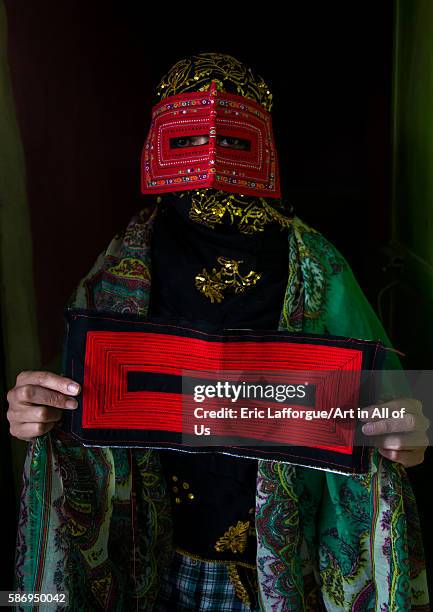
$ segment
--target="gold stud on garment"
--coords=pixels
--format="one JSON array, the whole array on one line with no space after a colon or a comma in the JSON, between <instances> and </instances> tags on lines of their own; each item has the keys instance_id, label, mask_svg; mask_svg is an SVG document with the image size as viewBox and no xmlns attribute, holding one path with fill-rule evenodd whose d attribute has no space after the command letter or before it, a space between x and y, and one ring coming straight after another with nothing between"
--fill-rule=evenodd
<instances>
[{"instance_id":1,"label":"gold stud on garment","mask_svg":"<svg viewBox=\"0 0 433 612\"><path fill-rule=\"evenodd\" d=\"M183 484L183 488L185 489L189 489L190 486L188 482L184 482Z\"/></svg>"},{"instance_id":2,"label":"gold stud on garment","mask_svg":"<svg viewBox=\"0 0 433 612\"><path fill-rule=\"evenodd\" d=\"M176 482L177 480L178 482L178 477L176 475L172 475L172 480Z\"/></svg>"},{"instance_id":3,"label":"gold stud on garment","mask_svg":"<svg viewBox=\"0 0 433 612\"><path fill-rule=\"evenodd\" d=\"M177 493L179 490L180 489L176 486L173 486L172 489L174 493Z\"/></svg>"},{"instance_id":4,"label":"gold stud on garment","mask_svg":"<svg viewBox=\"0 0 433 612\"><path fill-rule=\"evenodd\" d=\"M178 497L176 497L175 500L176 504L180 504L181 503L181 499Z\"/></svg>"},{"instance_id":5,"label":"gold stud on garment","mask_svg":"<svg viewBox=\"0 0 433 612\"><path fill-rule=\"evenodd\" d=\"M188 499L193 500L195 498L194 494L190 493L188 495Z\"/></svg>"}]
</instances>

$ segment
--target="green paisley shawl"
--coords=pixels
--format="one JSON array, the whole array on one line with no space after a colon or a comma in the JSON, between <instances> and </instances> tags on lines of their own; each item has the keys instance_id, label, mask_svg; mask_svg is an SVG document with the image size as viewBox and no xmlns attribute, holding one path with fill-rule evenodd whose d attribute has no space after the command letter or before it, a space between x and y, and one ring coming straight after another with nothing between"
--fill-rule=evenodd
<instances>
[{"instance_id":1,"label":"green paisley shawl","mask_svg":"<svg viewBox=\"0 0 433 612\"><path fill-rule=\"evenodd\" d=\"M376 450L371 453L369 474L346 476L291 464L259 461L256 500L257 561L261 610L276 612L313 610L386 612L429 609L424 557L415 499L403 465L386 460ZM85 449L57 429L30 443L23 476L16 559L16 588L24 591L69 592L70 611L129 610L151 610L158 590L158 573L171 559L171 523L169 498L157 451L115 448ZM289 232L288 285L278 328L282 329L349 336L364 339L380 339L389 346L389 340L341 254L320 234L295 217ZM150 244L156 208L148 207L133 218L123 234L117 235L76 290L71 305L108 311L147 314L150 290ZM387 369L400 367L394 353L389 352Z\"/></svg>"}]
</instances>

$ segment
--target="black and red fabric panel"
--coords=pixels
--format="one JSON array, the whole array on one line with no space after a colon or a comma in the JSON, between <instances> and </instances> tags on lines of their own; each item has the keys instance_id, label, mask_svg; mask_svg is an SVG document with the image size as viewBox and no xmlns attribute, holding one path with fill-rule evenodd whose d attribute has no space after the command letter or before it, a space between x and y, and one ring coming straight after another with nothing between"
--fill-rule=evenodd
<instances>
[{"instance_id":1,"label":"black and red fabric panel","mask_svg":"<svg viewBox=\"0 0 433 612\"><path fill-rule=\"evenodd\" d=\"M361 384L361 373L381 367L385 351L380 342L280 331L263 331L235 330L215 331L127 315L103 314L91 311L68 310L64 358L64 374L81 383L82 389L77 410L66 413L62 427L81 443L91 446L124 446L177 449L190 452L224 452L239 456L285 461L345 472L363 471L367 464L367 448L356 442L358 424L356 419L324 418L307 420L295 418L274 420L255 418L255 414L275 413L289 407L294 414L308 408L318 413L332 406L356 407L373 401L371 388ZM223 380L238 384L259 383L269 386L290 385L294 388L302 381L305 391L302 396L278 402L263 398L239 402L251 409L249 418L236 419L235 426L226 419L212 420L212 444L208 446L193 435L194 410L198 405L192 391L197 385L214 384ZM205 403L206 410L220 410L232 405L226 397L209 397Z\"/></svg>"}]
</instances>

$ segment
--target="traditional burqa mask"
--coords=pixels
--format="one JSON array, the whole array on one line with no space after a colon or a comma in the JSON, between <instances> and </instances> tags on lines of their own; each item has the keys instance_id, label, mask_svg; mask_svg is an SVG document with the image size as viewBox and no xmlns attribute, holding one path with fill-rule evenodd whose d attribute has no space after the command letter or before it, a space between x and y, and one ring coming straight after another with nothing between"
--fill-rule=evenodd
<instances>
[{"instance_id":1,"label":"traditional burqa mask","mask_svg":"<svg viewBox=\"0 0 433 612\"><path fill-rule=\"evenodd\" d=\"M291 222L281 205L276 154L269 111L272 104L272 94L264 80L231 56L210 53L197 55L177 63L162 80L157 89L160 100L154 108L151 128L143 150L142 180L144 194L158 194L160 213L154 228L153 255L153 282L155 287L152 310L160 315L175 317L188 315L195 322L200 319L220 326L276 328L280 312L269 308L269 303L281 304L287 282L287 232Z\"/></svg>"},{"instance_id":2,"label":"traditional burqa mask","mask_svg":"<svg viewBox=\"0 0 433 612\"><path fill-rule=\"evenodd\" d=\"M224 192L264 198L280 198L280 189L278 163L271 122L272 93L263 79L230 55L204 53L182 60L173 66L166 76L162 79L157 89L159 101L153 108L151 126L143 149L142 162L142 191L146 194L153 193L157 194L190 190L211 189Z\"/></svg>"}]
</instances>

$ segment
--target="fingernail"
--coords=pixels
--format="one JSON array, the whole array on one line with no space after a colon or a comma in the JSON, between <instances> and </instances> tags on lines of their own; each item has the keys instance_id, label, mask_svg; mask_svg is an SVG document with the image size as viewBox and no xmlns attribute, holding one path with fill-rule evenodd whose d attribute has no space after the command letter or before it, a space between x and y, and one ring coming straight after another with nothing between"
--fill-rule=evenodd
<instances>
[{"instance_id":1,"label":"fingernail","mask_svg":"<svg viewBox=\"0 0 433 612\"><path fill-rule=\"evenodd\" d=\"M65 404L67 408L74 409L78 406L78 402L74 400L67 400Z\"/></svg>"},{"instance_id":2,"label":"fingernail","mask_svg":"<svg viewBox=\"0 0 433 612\"><path fill-rule=\"evenodd\" d=\"M67 388L68 388L68 392L69 391L72 393L78 393L80 389L79 385L75 383L70 383Z\"/></svg>"},{"instance_id":3,"label":"fingernail","mask_svg":"<svg viewBox=\"0 0 433 612\"><path fill-rule=\"evenodd\" d=\"M372 433L374 430L374 425L369 423L363 425L362 429L363 433L368 434L368 433Z\"/></svg>"}]
</instances>

